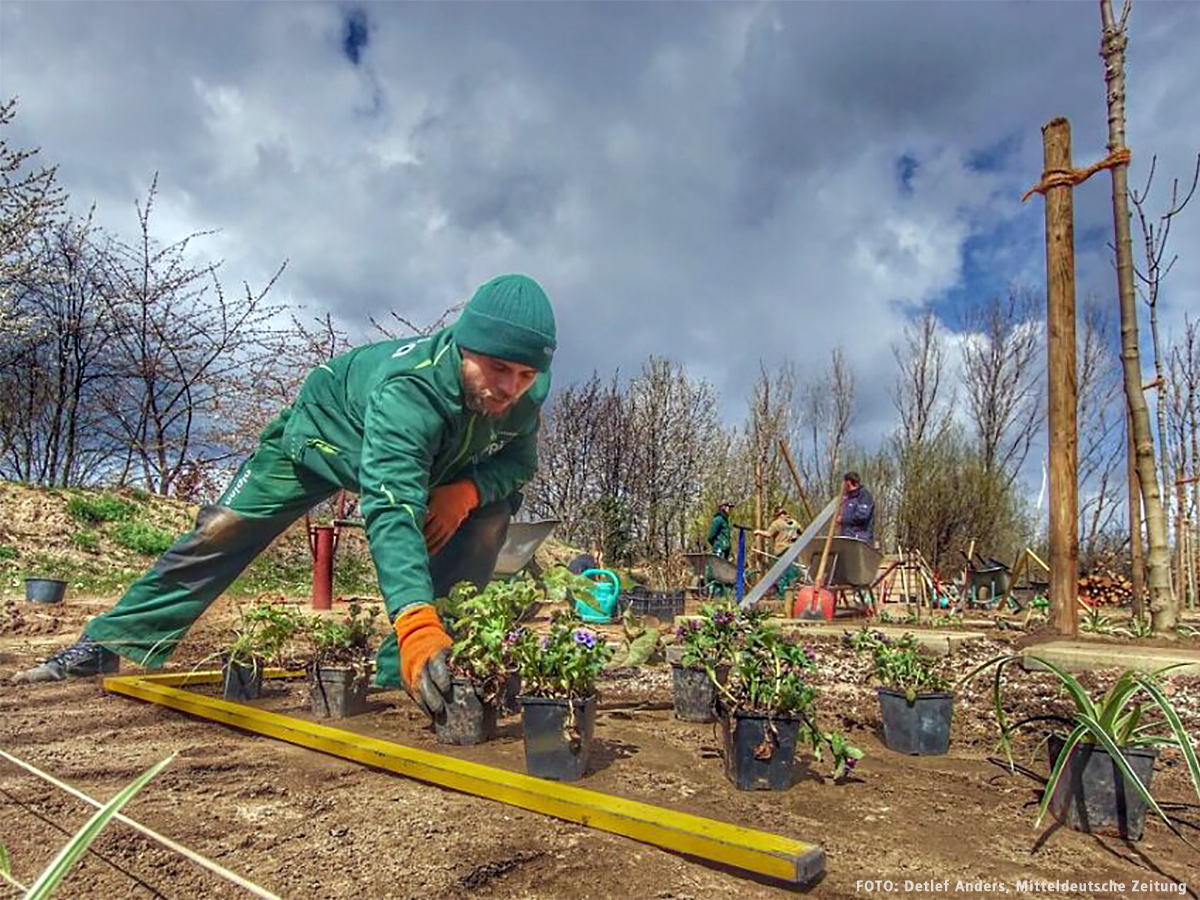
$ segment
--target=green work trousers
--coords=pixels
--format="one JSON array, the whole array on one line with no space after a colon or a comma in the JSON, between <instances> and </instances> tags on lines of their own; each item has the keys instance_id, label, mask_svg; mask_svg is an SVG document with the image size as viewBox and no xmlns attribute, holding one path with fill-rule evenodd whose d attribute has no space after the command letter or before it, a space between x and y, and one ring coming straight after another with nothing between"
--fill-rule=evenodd
<instances>
[{"instance_id":1,"label":"green work trousers","mask_svg":"<svg viewBox=\"0 0 1200 900\"><path fill-rule=\"evenodd\" d=\"M84 630L89 637L140 666L160 668L204 611L271 542L312 507L336 493L339 487L294 461L283 451L282 434L289 412L285 412L263 430L258 448L239 468L230 485L215 504L201 507L194 529L179 539L150 569L127 590L111 610L92 619ZM512 516L521 500L518 494L474 510L448 543L430 559L430 572L435 596L444 596L456 582L466 580L482 588L492 576ZM389 629L377 656L376 683L381 686L399 687L399 657L395 633ZM393 622L401 609L387 609L388 619Z\"/></svg>"}]
</instances>

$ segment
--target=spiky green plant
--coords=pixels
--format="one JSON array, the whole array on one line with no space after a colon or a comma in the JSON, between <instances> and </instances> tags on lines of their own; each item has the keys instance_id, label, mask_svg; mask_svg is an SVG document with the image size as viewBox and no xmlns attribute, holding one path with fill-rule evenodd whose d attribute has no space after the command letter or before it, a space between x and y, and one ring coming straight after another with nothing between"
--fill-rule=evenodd
<instances>
[{"instance_id":1,"label":"spiky green plant","mask_svg":"<svg viewBox=\"0 0 1200 900\"><path fill-rule=\"evenodd\" d=\"M1024 658L1037 662L1055 675L1074 704L1072 716L1035 716L1010 726L1003 710L1003 673L1009 664L1022 660L1021 654L1005 654L984 662L961 679L958 686L964 685L981 672L994 667L993 700L996 717L1001 730L1000 744L1012 768L1011 735L1017 728L1035 721L1058 720L1071 728L1052 770L1042 797L1035 826L1042 822L1070 756L1080 743L1091 743L1103 748L1118 767L1124 778L1175 834L1189 844L1155 800L1121 753L1121 748L1144 747L1164 745L1177 747L1183 756L1197 794L1200 799L1200 769L1192 741L1172 703L1159 685L1163 674L1186 663L1171 665L1149 673L1126 669L1099 699L1093 699L1075 677L1051 661L1032 655ZM1164 722L1142 720L1147 709L1161 711ZM1134 700L1139 693L1144 699Z\"/></svg>"},{"instance_id":2,"label":"spiky green plant","mask_svg":"<svg viewBox=\"0 0 1200 900\"><path fill-rule=\"evenodd\" d=\"M173 754L153 766L124 788L93 815L60 851L32 885L27 888L12 877L11 869L5 848L0 844L0 877L24 891L24 900L44 900L52 895L59 884L112 818L157 774L175 758Z\"/></svg>"}]
</instances>

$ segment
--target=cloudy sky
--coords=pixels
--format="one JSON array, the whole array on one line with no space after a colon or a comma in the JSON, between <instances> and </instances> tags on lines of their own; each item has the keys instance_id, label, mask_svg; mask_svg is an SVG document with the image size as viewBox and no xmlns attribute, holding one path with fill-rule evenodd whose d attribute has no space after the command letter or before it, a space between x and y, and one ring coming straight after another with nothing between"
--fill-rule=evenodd
<instances>
[{"instance_id":1,"label":"cloudy sky","mask_svg":"<svg viewBox=\"0 0 1200 900\"><path fill-rule=\"evenodd\" d=\"M128 235L153 173L159 173L158 236L171 241L197 229L221 229L204 247L225 262L225 283L260 285L283 260L290 261L276 298L316 312L330 310L358 334L388 309L427 322L496 273L523 270L544 283L559 311L556 381L636 369L651 352L681 361L719 388L727 418L738 416L758 368L789 358L811 371L840 343L856 369L861 394L856 437L870 446L891 423L892 342L907 319L930 307L952 325L963 300L1002 291L1011 281L1043 290L1043 204L1019 200L1041 171L1041 125L1060 114L1072 121L1076 166L1104 157L1106 132L1097 2L482 3L12 2L0 3L0 93L21 100L8 141L41 147L81 212L94 201L102 224ZM1160 201L1171 176L1188 177L1200 142L1200 3L1141 0L1130 19L1128 134L1136 186L1157 153ZM1111 229L1110 178L1103 172L1075 192L1080 290L1112 301L1115 279L1104 247ZM1200 203L1177 222L1171 244L1181 257L1161 298L1168 332L1200 304Z\"/></svg>"}]
</instances>

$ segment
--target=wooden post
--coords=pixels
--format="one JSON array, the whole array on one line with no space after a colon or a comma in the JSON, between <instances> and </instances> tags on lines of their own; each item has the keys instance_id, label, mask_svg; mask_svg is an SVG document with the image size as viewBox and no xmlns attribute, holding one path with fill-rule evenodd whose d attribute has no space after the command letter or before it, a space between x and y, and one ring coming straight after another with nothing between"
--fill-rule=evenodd
<instances>
[{"instance_id":1,"label":"wooden post","mask_svg":"<svg viewBox=\"0 0 1200 900\"><path fill-rule=\"evenodd\" d=\"M809 522L811 522L814 516L790 452L785 441L780 439L779 446L797 490L801 502Z\"/></svg>"},{"instance_id":2,"label":"wooden post","mask_svg":"<svg viewBox=\"0 0 1200 900\"><path fill-rule=\"evenodd\" d=\"M1130 413L1126 403L1127 461L1128 499L1131 538L1132 598L1132 615L1140 620L1144 615L1144 574L1142 505L1140 487L1138 479Z\"/></svg>"},{"instance_id":3,"label":"wooden post","mask_svg":"<svg viewBox=\"0 0 1200 900\"><path fill-rule=\"evenodd\" d=\"M1050 593L1055 610L1054 621L1059 634L1071 637L1077 636L1078 543L1077 416L1075 289L1072 188L1068 183L1045 188L1047 300L1048 409L1050 458L1049 473L1049 507L1051 584ZM1058 117L1043 127L1044 155L1044 178L1052 173L1072 170L1069 121Z\"/></svg>"}]
</instances>

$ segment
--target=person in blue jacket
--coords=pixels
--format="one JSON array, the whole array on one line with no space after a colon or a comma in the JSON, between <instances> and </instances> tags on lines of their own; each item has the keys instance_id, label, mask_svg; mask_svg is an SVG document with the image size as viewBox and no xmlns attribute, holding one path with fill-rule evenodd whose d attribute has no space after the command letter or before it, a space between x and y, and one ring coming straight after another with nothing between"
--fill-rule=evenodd
<instances>
[{"instance_id":1,"label":"person in blue jacket","mask_svg":"<svg viewBox=\"0 0 1200 900\"><path fill-rule=\"evenodd\" d=\"M858 472L850 471L843 475L843 499L839 515L839 536L851 537L869 543L873 543L873 525L875 510L875 504L872 496L862 484Z\"/></svg>"}]
</instances>

